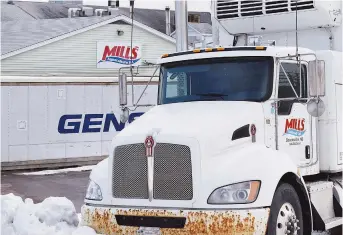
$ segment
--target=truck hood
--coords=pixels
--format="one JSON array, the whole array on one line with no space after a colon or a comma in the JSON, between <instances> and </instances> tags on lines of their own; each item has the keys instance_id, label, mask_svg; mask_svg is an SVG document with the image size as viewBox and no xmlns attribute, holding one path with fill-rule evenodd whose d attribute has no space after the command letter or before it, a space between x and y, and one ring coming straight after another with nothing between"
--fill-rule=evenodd
<instances>
[{"instance_id":1,"label":"truck hood","mask_svg":"<svg viewBox=\"0 0 343 235\"><path fill-rule=\"evenodd\" d=\"M244 138L236 141L232 141L232 135L234 131L243 126L249 124L255 124L257 128L257 132L256 137L263 137L264 129L263 122L264 122L262 105L259 103L235 101L200 101L196 102L176 103L155 106L128 126L115 137L117 138L124 137L145 136L152 132L158 132L158 136L178 136L181 138L193 138L197 140L202 148L206 146L211 146L211 150L223 150L233 144L232 142L240 143L243 141L251 141L251 138ZM259 138L261 141L263 138Z\"/></svg>"}]
</instances>

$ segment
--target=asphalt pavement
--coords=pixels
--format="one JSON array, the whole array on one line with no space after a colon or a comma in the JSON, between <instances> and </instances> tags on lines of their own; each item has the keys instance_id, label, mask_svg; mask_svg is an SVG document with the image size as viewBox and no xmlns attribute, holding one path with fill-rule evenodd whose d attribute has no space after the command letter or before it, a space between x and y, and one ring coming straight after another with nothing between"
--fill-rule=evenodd
<instances>
[{"instance_id":1,"label":"asphalt pavement","mask_svg":"<svg viewBox=\"0 0 343 235\"><path fill-rule=\"evenodd\" d=\"M47 175L17 175L11 171L11 173L2 171L1 176L1 195L12 193L15 195L20 196L24 199L26 198L30 198L36 203L43 201L46 197L65 197L73 202L78 213L80 213L81 206L82 206L87 187L90 171L74 172L70 172L57 174Z\"/></svg>"}]
</instances>

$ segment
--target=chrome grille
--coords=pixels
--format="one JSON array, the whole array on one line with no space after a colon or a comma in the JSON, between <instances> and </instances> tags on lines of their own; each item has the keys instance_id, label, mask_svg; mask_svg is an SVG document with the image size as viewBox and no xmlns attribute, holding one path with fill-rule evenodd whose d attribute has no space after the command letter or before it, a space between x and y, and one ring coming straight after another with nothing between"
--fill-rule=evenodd
<instances>
[{"instance_id":1,"label":"chrome grille","mask_svg":"<svg viewBox=\"0 0 343 235\"><path fill-rule=\"evenodd\" d=\"M191 200L193 196L192 171L191 154L189 146L161 143L157 143L154 152L154 180L153 195L154 199L175 200Z\"/></svg>"},{"instance_id":2,"label":"chrome grille","mask_svg":"<svg viewBox=\"0 0 343 235\"><path fill-rule=\"evenodd\" d=\"M112 187L113 197L118 198L129 198L148 199L148 188L147 165L147 159L144 144L132 144L130 145L118 146L115 150L113 160L113 181Z\"/></svg>"},{"instance_id":3,"label":"chrome grille","mask_svg":"<svg viewBox=\"0 0 343 235\"><path fill-rule=\"evenodd\" d=\"M286 0L267 0L263 1L259 0L217 0L217 19L226 19L244 17L250 16L267 15L277 13L285 12L289 12L297 10L299 11L306 10L314 8L314 0L297 0L299 1L291 0L292 1Z\"/></svg>"}]
</instances>

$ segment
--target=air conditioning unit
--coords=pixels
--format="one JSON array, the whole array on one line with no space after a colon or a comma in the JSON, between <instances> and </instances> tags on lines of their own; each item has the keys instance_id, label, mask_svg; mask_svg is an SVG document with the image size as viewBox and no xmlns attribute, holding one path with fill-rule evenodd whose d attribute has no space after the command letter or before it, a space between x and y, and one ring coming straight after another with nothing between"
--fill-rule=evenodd
<instances>
[{"instance_id":1,"label":"air conditioning unit","mask_svg":"<svg viewBox=\"0 0 343 235\"><path fill-rule=\"evenodd\" d=\"M108 9L95 9L95 16L99 16L100 17L104 16L109 15L109 13Z\"/></svg>"},{"instance_id":2,"label":"air conditioning unit","mask_svg":"<svg viewBox=\"0 0 343 235\"><path fill-rule=\"evenodd\" d=\"M298 30L322 27L330 27L339 26L341 23L340 1L302 0L248 0L219 0L215 2L215 6L212 13L224 27L230 32L234 34L247 33L262 33L284 31L290 31L295 30L295 26L296 12L298 15Z\"/></svg>"},{"instance_id":3,"label":"air conditioning unit","mask_svg":"<svg viewBox=\"0 0 343 235\"><path fill-rule=\"evenodd\" d=\"M68 18L79 17L81 12L81 8L69 8L68 11Z\"/></svg>"},{"instance_id":4,"label":"air conditioning unit","mask_svg":"<svg viewBox=\"0 0 343 235\"><path fill-rule=\"evenodd\" d=\"M92 16L94 15L94 9L91 7L82 7L82 16L87 16L85 17Z\"/></svg>"}]
</instances>

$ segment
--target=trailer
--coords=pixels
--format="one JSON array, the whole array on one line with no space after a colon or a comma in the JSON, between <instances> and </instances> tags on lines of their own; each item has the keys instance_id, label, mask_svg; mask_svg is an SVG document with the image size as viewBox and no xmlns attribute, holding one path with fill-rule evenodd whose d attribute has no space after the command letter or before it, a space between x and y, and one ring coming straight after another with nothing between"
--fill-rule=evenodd
<instances>
[{"instance_id":1,"label":"trailer","mask_svg":"<svg viewBox=\"0 0 343 235\"><path fill-rule=\"evenodd\" d=\"M82 212L82 224L92 227L100 234L225 234L308 235L315 231L327 232L342 225L342 156L342 86L343 82L342 65L341 19L342 1L250 1L228 0L224 1L212 1L212 14L214 33L218 38L213 47L188 50L185 26L186 1L176 1L178 52L162 55L158 63L160 67L157 105L151 109L112 139L110 155L92 170ZM124 72L119 78L119 98L123 121L128 119L132 108L127 103L127 76Z\"/></svg>"},{"instance_id":2,"label":"trailer","mask_svg":"<svg viewBox=\"0 0 343 235\"><path fill-rule=\"evenodd\" d=\"M108 156L111 139L133 121L147 111L150 107L140 107L130 114L129 120L125 123L120 123L120 113L118 95L118 78L108 77L77 77L39 76L35 77L23 76L2 76L1 81L1 166L2 170L50 168L96 164ZM145 92L141 101L150 105L156 104L157 84L157 78L154 78L149 88ZM136 76L134 82L134 91L140 94L149 78ZM132 91L129 91L130 102Z\"/></svg>"}]
</instances>

